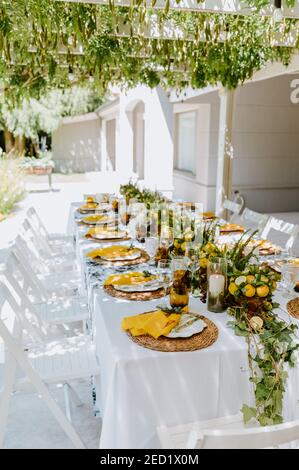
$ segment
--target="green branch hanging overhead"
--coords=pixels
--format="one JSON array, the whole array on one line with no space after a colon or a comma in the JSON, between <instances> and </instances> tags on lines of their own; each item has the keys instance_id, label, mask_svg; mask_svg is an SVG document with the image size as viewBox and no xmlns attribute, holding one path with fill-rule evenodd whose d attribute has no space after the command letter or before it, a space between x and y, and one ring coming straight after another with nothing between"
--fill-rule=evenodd
<instances>
[{"instance_id":1,"label":"green branch hanging overhead","mask_svg":"<svg viewBox=\"0 0 299 470\"><path fill-rule=\"evenodd\" d=\"M83 3L76 3L53 0L0 0L0 73L7 99L16 100L24 96L35 97L54 87L64 87L88 81L94 81L96 86L103 90L111 83L126 87L144 84L153 87L159 85L181 89L186 86L200 87L220 83L226 87L233 88L252 77L253 73L272 61L280 61L287 64L297 45L299 23L294 19L285 19L278 24L268 17L255 15L247 16L210 13L200 13L192 11L169 11L144 8L144 2L139 2L139 9Z\"/></svg>"}]
</instances>

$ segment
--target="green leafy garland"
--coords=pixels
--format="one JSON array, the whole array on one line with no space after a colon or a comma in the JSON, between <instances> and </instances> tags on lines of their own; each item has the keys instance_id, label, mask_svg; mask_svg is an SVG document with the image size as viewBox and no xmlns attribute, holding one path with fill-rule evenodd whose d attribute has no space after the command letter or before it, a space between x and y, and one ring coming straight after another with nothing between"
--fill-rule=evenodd
<instances>
[{"instance_id":1,"label":"green leafy garland","mask_svg":"<svg viewBox=\"0 0 299 470\"><path fill-rule=\"evenodd\" d=\"M142 1L132 3L138 8L115 7L111 1L111 7L91 4L70 3L53 0L0 0L0 74L8 100L17 100L24 95L38 97L47 89L55 87L64 87L92 80L100 90L105 90L110 82L125 87L132 87L142 83L153 88L159 84L166 88L182 89L188 85L198 88L219 83L228 88L234 88L248 79L268 62L278 61L288 64L294 49L290 47L278 47L275 42L275 36L279 29L282 38L287 38L291 29L298 32L298 20L286 19L281 25L274 24L270 18L258 16L247 16L175 11L162 11L145 8ZM174 29L179 28L187 39L147 38L146 29L153 21L162 27L170 21ZM128 26L128 35L119 37L119 22Z\"/></svg>"},{"instance_id":2,"label":"green leafy garland","mask_svg":"<svg viewBox=\"0 0 299 470\"><path fill-rule=\"evenodd\" d=\"M285 386L288 375L284 369L285 363L292 367L296 364L296 356L295 351L299 348L299 344L295 334L297 326L291 323L287 323L274 312L280 305L272 301L273 293L280 278L280 274L265 264L261 265L250 264L253 256L254 248L245 255L245 249L253 239L246 234L230 248L216 246L215 230L216 222L206 226L203 243L199 250L199 258L200 266L196 280L199 284L203 300L205 300L207 288L207 268L208 260L216 256L226 257L228 264L228 276L229 290L227 298L228 313L235 318L228 324L233 328L236 335L245 337L248 345L248 354L250 374L250 380L254 386L255 400L255 408L244 404L242 410L245 423L254 418L262 425L280 424L283 420L282 411Z\"/></svg>"}]
</instances>

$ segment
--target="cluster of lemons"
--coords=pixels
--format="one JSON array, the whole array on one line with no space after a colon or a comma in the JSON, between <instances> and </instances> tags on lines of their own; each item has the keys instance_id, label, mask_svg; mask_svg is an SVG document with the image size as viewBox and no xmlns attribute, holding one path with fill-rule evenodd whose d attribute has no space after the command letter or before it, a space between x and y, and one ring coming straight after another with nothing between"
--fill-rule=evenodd
<instances>
[{"instance_id":1,"label":"cluster of lemons","mask_svg":"<svg viewBox=\"0 0 299 470\"><path fill-rule=\"evenodd\" d=\"M206 269L208 264L208 261L210 258L219 256L217 247L214 243L210 242L207 243L201 247L201 250L199 254L199 264L201 268Z\"/></svg>"},{"instance_id":2,"label":"cluster of lemons","mask_svg":"<svg viewBox=\"0 0 299 470\"><path fill-rule=\"evenodd\" d=\"M275 273L270 271L266 272L257 271L256 273L243 274L236 277L231 277L230 282L228 288L230 294L236 297L243 296L250 298L256 296L262 298L266 298L270 294L276 289L277 283L276 279L277 277Z\"/></svg>"}]
</instances>

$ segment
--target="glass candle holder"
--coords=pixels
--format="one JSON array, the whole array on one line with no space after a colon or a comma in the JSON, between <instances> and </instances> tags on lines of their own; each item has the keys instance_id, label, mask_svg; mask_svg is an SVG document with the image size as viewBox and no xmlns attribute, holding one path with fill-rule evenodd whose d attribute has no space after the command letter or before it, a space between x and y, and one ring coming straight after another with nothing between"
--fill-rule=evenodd
<instances>
[{"instance_id":1,"label":"glass candle holder","mask_svg":"<svg viewBox=\"0 0 299 470\"><path fill-rule=\"evenodd\" d=\"M189 291L187 286L182 284L183 285L179 285L179 286L174 283L170 289L170 296L169 300L172 307L178 307L182 308L186 307L189 303Z\"/></svg>"},{"instance_id":2,"label":"glass candle holder","mask_svg":"<svg viewBox=\"0 0 299 470\"><path fill-rule=\"evenodd\" d=\"M208 278L208 310L212 312L223 312L225 309L225 294L226 288L227 266L227 260L224 258L213 258L213 260L209 261L208 264L207 274Z\"/></svg>"},{"instance_id":3,"label":"glass candle holder","mask_svg":"<svg viewBox=\"0 0 299 470\"><path fill-rule=\"evenodd\" d=\"M173 282L170 291L170 305L173 307L180 307L182 308L188 305L189 301L190 279L190 273L188 269L189 260L185 257L174 257L171 262L172 274L172 278Z\"/></svg>"}]
</instances>

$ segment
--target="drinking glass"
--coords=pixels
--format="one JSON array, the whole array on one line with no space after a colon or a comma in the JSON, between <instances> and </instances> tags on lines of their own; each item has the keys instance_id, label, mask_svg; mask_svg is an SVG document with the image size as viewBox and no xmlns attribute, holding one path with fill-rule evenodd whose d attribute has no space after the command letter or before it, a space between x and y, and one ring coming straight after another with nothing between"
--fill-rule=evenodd
<instances>
[{"instance_id":1,"label":"drinking glass","mask_svg":"<svg viewBox=\"0 0 299 470\"><path fill-rule=\"evenodd\" d=\"M186 244L186 249L185 253L189 260L189 267L188 267L191 274L191 292L192 296L196 296L196 293L198 296L197 288L198 287L194 285L195 283L195 274L198 269L199 269L198 250L198 245L193 242L191 242Z\"/></svg>"},{"instance_id":2,"label":"drinking glass","mask_svg":"<svg viewBox=\"0 0 299 470\"><path fill-rule=\"evenodd\" d=\"M145 240L145 249L148 254L150 257L150 259L149 264L151 265L155 264L155 263L154 259L159 245L159 241L157 237L146 237Z\"/></svg>"},{"instance_id":3,"label":"drinking glass","mask_svg":"<svg viewBox=\"0 0 299 470\"><path fill-rule=\"evenodd\" d=\"M167 290L171 283L171 262L168 260L160 260L157 265L158 269L158 278L163 287L165 292L165 297L167 294Z\"/></svg>"}]
</instances>

